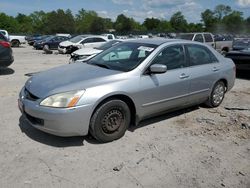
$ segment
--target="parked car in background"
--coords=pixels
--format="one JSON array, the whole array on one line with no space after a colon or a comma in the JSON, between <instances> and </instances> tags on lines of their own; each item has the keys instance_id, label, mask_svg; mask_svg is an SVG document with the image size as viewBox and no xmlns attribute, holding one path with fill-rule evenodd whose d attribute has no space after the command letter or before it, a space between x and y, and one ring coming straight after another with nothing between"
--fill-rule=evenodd
<instances>
[{"instance_id":1,"label":"parked car in background","mask_svg":"<svg viewBox=\"0 0 250 188\"><path fill-rule=\"evenodd\" d=\"M60 42L61 43L63 41L65 41L69 39L68 37L62 36L50 36L42 40L40 40L34 43L33 47L36 49L44 49L42 48L51 49L57 49Z\"/></svg>"},{"instance_id":2,"label":"parked car in background","mask_svg":"<svg viewBox=\"0 0 250 188\"><path fill-rule=\"evenodd\" d=\"M232 45L232 48L234 51L247 49L250 48L250 38L234 38Z\"/></svg>"},{"instance_id":3,"label":"parked car in background","mask_svg":"<svg viewBox=\"0 0 250 188\"><path fill-rule=\"evenodd\" d=\"M227 53L225 57L229 58L233 60L235 64L237 69L240 70L246 71L250 71L250 48L245 49L236 51L231 51Z\"/></svg>"},{"instance_id":4,"label":"parked car in background","mask_svg":"<svg viewBox=\"0 0 250 188\"><path fill-rule=\"evenodd\" d=\"M230 51L231 49L232 51L233 36L229 35L214 35L215 45L215 49L219 52L224 55Z\"/></svg>"},{"instance_id":5,"label":"parked car in background","mask_svg":"<svg viewBox=\"0 0 250 188\"><path fill-rule=\"evenodd\" d=\"M84 48L91 48L98 47L103 44L107 42L108 40L106 37L97 35L80 35L75 37L70 39L70 40L62 42L59 44L58 49L59 53L63 53L63 54L67 53L71 53L77 50L77 49Z\"/></svg>"},{"instance_id":6,"label":"parked car in background","mask_svg":"<svg viewBox=\"0 0 250 188\"><path fill-rule=\"evenodd\" d=\"M103 36L107 39L109 40L113 40L116 39L115 35L113 34L105 33L100 35Z\"/></svg>"},{"instance_id":7,"label":"parked car in background","mask_svg":"<svg viewBox=\"0 0 250 188\"><path fill-rule=\"evenodd\" d=\"M11 44L12 47L19 47L21 44L25 44L26 43L25 36L17 35L9 35L9 40Z\"/></svg>"},{"instance_id":8,"label":"parked car in background","mask_svg":"<svg viewBox=\"0 0 250 188\"><path fill-rule=\"evenodd\" d=\"M40 34L35 34L33 35L29 35L25 36L25 40L28 41L35 37L43 36Z\"/></svg>"},{"instance_id":9,"label":"parked car in background","mask_svg":"<svg viewBox=\"0 0 250 188\"><path fill-rule=\"evenodd\" d=\"M212 34L210 33L181 33L177 35L176 38L181 39L189 40L194 41L195 41L208 44L212 46L214 49L215 47L215 42Z\"/></svg>"},{"instance_id":10,"label":"parked car in background","mask_svg":"<svg viewBox=\"0 0 250 188\"><path fill-rule=\"evenodd\" d=\"M233 87L235 79L235 66L231 59L226 58L221 55L211 47L200 43L190 41L178 40L156 39L139 39L120 43L102 52L91 59L86 63L79 63L69 64L36 74L29 79L21 90L19 97L19 107L22 113L31 125L38 129L48 133L63 136L68 136L85 135L89 133L95 138L101 142L108 142L122 137L131 124L137 124L140 120L173 110L204 103L211 107L216 107L220 105L224 98L225 93Z\"/></svg>"},{"instance_id":11,"label":"parked car in background","mask_svg":"<svg viewBox=\"0 0 250 188\"><path fill-rule=\"evenodd\" d=\"M43 40L48 37L52 35L38 35L40 36L36 36L30 37L26 39L28 44L32 46L33 46L35 42L42 40Z\"/></svg>"},{"instance_id":12,"label":"parked car in background","mask_svg":"<svg viewBox=\"0 0 250 188\"><path fill-rule=\"evenodd\" d=\"M122 42L122 40L118 39L114 39L116 40L112 40L108 42L107 42L99 47L91 48L82 48L78 50L74 51L76 52L71 53L71 57L69 61L69 63L83 62L87 61L96 55L109 48Z\"/></svg>"},{"instance_id":13,"label":"parked car in background","mask_svg":"<svg viewBox=\"0 0 250 188\"><path fill-rule=\"evenodd\" d=\"M11 46L7 38L0 32L0 68L7 67L11 65L13 63L14 59L12 52Z\"/></svg>"}]
</instances>

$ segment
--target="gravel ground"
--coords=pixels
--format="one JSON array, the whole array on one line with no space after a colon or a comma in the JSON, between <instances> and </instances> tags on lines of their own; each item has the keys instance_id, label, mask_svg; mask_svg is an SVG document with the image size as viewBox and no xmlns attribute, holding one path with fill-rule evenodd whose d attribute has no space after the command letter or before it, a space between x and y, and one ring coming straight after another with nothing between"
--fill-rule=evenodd
<instances>
[{"instance_id":1,"label":"gravel ground","mask_svg":"<svg viewBox=\"0 0 250 188\"><path fill-rule=\"evenodd\" d=\"M8 69L0 70L0 115L0 129L0 187L81 187L94 188L98 187L105 188L122 187L126 188L130 187L161 188L172 187L211 187L250 188L250 81L249 75L244 74L237 78L234 88L228 92L222 105L214 110L200 106L187 109L143 121L136 127L131 127L122 139L106 144L99 144L89 136L81 137L61 138L44 133L33 128L22 118L17 106L18 93L28 77L24 74L44 70L68 63L68 55L47 55L28 46L13 48L15 61Z\"/></svg>"}]
</instances>

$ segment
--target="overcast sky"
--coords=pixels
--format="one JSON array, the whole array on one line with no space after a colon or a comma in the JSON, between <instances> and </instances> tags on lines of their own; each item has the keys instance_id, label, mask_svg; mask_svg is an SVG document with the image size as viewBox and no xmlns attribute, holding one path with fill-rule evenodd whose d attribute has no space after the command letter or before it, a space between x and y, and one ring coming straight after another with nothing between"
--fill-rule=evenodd
<instances>
[{"instance_id":1,"label":"overcast sky","mask_svg":"<svg viewBox=\"0 0 250 188\"><path fill-rule=\"evenodd\" d=\"M200 17L201 12L208 8L213 10L216 5L220 4L229 5L233 10L237 10L243 12L245 17L250 17L250 0L0 0L0 12L4 12L8 15L16 16L18 12L19 13L29 14L35 11L43 10L46 12L59 9L71 9L74 14L82 8L86 10L93 10L97 12L99 16L111 18L113 20L115 20L117 15L122 13L127 16L132 17L137 21L142 22L145 18L149 17L149 18L153 17L162 19L169 19L174 12L180 11L184 14L188 22L199 22L201 18Z\"/></svg>"}]
</instances>

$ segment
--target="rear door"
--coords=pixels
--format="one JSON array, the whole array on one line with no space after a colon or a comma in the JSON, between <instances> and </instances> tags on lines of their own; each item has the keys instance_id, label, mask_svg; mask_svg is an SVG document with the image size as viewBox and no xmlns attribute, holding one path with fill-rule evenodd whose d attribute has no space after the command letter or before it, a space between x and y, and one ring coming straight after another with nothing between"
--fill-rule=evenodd
<instances>
[{"instance_id":1,"label":"rear door","mask_svg":"<svg viewBox=\"0 0 250 188\"><path fill-rule=\"evenodd\" d=\"M215 82L219 79L220 75L219 71L221 67L219 62L213 53L206 47L202 45L194 44L188 44L190 45L185 45L186 50L189 64L190 68L190 79L189 77L190 83L190 96L189 101L192 102L196 102L204 100L208 97L212 87Z\"/></svg>"},{"instance_id":2,"label":"rear door","mask_svg":"<svg viewBox=\"0 0 250 188\"><path fill-rule=\"evenodd\" d=\"M148 74L146 73L141 76L140 84L141 90L138 95L143 97L137 97L142 109L143 115L141 116L148 116L155 113L163 111L167 109L172 109L176 107L184 106L187 102L189 85L189 72L186 61L184 47L181 45L174 45L165 48L155 57L151 64L162 64L167 66L167 72L160 74Z\"/></svg>"}]
</instances>

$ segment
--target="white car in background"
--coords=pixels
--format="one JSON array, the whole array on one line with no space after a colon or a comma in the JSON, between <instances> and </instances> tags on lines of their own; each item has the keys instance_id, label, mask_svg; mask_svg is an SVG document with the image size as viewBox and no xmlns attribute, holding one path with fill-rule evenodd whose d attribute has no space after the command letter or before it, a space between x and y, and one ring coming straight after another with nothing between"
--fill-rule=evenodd
<instances>
[{"instance_id":1,"label":"white car in background","mask_svg":"<svg viewBox=\"0 0 250 188\"><path fill-rule=\"evenodd\" d=\"M25 36L13 35L9 35L7 30L0 30L1 33L8 39L11 44L11 47L18 47L22 44L25 44L26 43Z\"/></svg>"},{"instance_id":2,"label":"white car in background","mask_svg":"<svg viewBox=\"0 0 250 188\"><path fill-rule=\"evenodd\" d=\"M63 54L70 53L71 53L77 50L77 49L84 48L91 48L98 47L107 42L108 41L109 41L106 37L102 36L88 35L81 35L74 37L69 40L62 42L59 44L58 49L59 53L65 53Z\"/></svg>"},{"instance_id":3,"label":"white car in background","mask_svg":"<svg viewBox=\"0 0 250 188\"><path fill-rule=\"evenodd\" d=\"M71 57L69 61L69 63L72 63L83 62L87 61L96 55L109 48L116 45L117 44L121 43L124 40L114 39L116 40L112 40L98 47L92 48L82 48L78 50L74 51L76 52L71 53Z\"/></svg>"}]
</instances>

